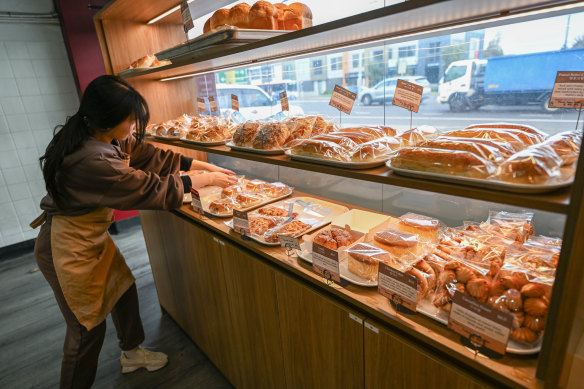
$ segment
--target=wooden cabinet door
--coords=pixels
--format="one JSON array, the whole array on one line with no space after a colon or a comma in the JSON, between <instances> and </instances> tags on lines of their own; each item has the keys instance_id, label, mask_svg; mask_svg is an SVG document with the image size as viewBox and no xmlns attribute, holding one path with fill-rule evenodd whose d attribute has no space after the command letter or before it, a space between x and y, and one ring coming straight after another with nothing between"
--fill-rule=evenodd
<instances>
[{"instance_id":1,"label":"wooden cabinet door","mask_svg":"<svg viewBox=\"0 0 584 389\"><path fill-rule=\"evenodd\" d=\"M363 387L363 318L288 276L277 273L276 278L278 305L282 335L283 351L287 388L347 388L354 389Z\"/></svg>"},{"instance_id":2,"label":"wooden cabinet door","mask_svg":"<svg viewBox=\"0 0 584 389\"><path fill-rule=\"evenodd\" d=\"M232 322L231 332L234 343L231 348L231 352L237 362L235 378L233 382L236 387L241 389L248 388L285 388L284 364L281 350L282 346L275 281L275 269L241 248L231 243L221 240L221 261L223 265Z\"/></svg>"},{"instance_id":3,"label":"wooden cabinet door","mask_svg":"<svg viewBox=\"0 0 584 389\"><path fill-rule=\"evenodd\" d=\"M413 344L400 338L378 325L367 320L365 324L364 334L365 388L369 389L386 388L399 388L470 389L495 388L486 383L482 382L459 368L436 359L432 355Z\"/></svg>"}]
</instances>

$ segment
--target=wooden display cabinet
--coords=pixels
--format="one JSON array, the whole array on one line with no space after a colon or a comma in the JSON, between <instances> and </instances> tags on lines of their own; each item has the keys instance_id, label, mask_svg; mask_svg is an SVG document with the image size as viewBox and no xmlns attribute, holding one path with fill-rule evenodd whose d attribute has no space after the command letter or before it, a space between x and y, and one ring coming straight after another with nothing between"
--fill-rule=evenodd
<instances>
[{"instance_id":1,"label":"wooden display cabinet","mask_svg":"<svg viewBox=\"0 0 584 389\"><path fill-rule=\"evenodd\" d=\"M161 146L178 149L187 154L204 158L204 153L212 153L373 182L473 198L500 204L517 205L566 215L563 246L557 271L542 349L537 358L506 356L498 361L470 356L449 330L425 318L417 316L398 320L388 315L392 308L371 291L353 287L333 291L309 270L285 258L281 249L267 249L248 243L208 220L201 220L184 209L173 215L162 212L143 212L141 216L155 280L161 305L201 347L232 383L239 387L294 387L309 382L338 383L333 376L321 381L309 360L318 363L321 325L310 332L302 331L303 311L294 305L300 299L313 308L320 305L335 318L331 324L340 336L355 335L359 331L356 320L343 321L348 313L381 323L378 334L373 335L369 329L362 329L363 348L352 361L344 357L331 361L335 372L358 387L378 387L388 379L398 387L415 387L428 371L446 372L446 378L432 382L438 387L512 386L517 387L566 387L567 383L584 382L580 371L570 371L572 361L583 360L577 349L584 332L584 301L584 207L584 156L580 154L574 183L571 188L544 195L513 194L440 182L432 182L396 176L387 168L353 171L292 161L285 157L270 157L234 152L223 146L207 148L175 142L158 142ZM511 14L519 21L534 18L531 13L552 11L554 15L584 10L584 2L531 0L451 1L413 0L225 51L221 56L209 57L137 73L126 79L144 95L150 107L152 122L164 121L195 110L196 93L191 78L182 78L164 82L159 79L224 69L250 63L311 53L415 33L421 36L443 27L456 28L470 20L492 23ZM113 0L94 18L108 74L116 74L138 58L182 43L186 39L177 12L153 25L146 22L176 5L179 0ZM375 365L379 355L392 355L396 371L391 376L385 366ZM307 368L291 376L289 362L303 364ZM283 351L278 358L270 347ZM195 0L208 6L212 0ZM231 3L219 0L217 7ZM358 350L356 339L350 348ZM247 361L240 359L245 355L252 357ZM209 310L209 300L216 306ZM360 368L363 372L362 379L358 379Z\"/></svg>"}]
</instances>

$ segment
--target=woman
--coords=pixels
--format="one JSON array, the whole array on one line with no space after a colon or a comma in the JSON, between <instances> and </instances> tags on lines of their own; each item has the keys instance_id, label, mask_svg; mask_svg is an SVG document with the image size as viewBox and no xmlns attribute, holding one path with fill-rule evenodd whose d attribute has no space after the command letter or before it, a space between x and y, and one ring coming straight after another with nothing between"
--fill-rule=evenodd
<instances>
[{"instance_id":1,"label":"woman","mask_svg":"<svg viewBox=\"0 0 584 389\"><path fill-rule=\"evenodd\" d=\"M35 227L43 223L35 247L35 254L39 268L52 288L67 325L61 373L61 388L87 388L91 386L96 374L98 357L102 346L106 329L105 317L111 312L122 351L120 359L124 374L145 366L151 372L167 364L167 356L162 353L151 352L139 347L145 338L139 313L137 292L133 276L107 231L113 220L113 209L125 210L138 209L174 209L182 204L183 195L189 191L191 186L197 188L208 185L228 186L236 181L233 172L156 148L142 141L149 118L149 112L146 102L134 88L117 77L101 75L89 84L82 98L79 109L54 136L40 160L48 194L41 201L42 214L31 226ZM186 171L193 169L206 169L212 173L179 175L179 169Z\"/></svg>"}]
</instances>

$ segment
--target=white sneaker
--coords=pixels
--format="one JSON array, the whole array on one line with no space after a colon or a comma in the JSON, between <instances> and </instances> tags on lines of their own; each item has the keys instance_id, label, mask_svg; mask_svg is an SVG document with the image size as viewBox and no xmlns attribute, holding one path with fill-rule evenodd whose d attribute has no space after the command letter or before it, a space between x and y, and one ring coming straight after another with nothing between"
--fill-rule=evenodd
<instances>
[{"instance_id":1,"label":"white sneaker","mask_svg":"<svg viewBox=\"0 0 584 389\"><path fill-rule=\"evenodd\" d=\"M149 372L155 371L165 366L168 362L168 356L161 352L155 352L147 350L139 346L135 352L135 356L129 358L123 351L121 354L120 361L122 369L122 373L129 373L141 368L146 368Z\"/></svg>"}]
</instances>

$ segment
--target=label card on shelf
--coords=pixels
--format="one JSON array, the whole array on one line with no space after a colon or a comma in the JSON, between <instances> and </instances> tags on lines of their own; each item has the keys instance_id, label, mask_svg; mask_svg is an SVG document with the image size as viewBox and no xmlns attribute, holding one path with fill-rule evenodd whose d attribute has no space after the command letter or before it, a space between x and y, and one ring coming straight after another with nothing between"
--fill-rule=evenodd
<instances>
[{"instance_id":1,"label":"label card on shelf","mask_svg":"<svg viewBox=\"0 0 584 389\"><path fill-rule=\"evenodd\" d=\"M279 93L282 110L283 111L289 111L289 104L286 91L283 91Z\"/></svg>"},{"instance_id":2,"label":"label card on shelf","mask_svg":"<svg viewBox=\"0 0 584 389\"><path fill-rule=\"evenodd\" d=\"M456 292L453 299L451 311L449 318L448 327L468 339L470 343L475 349L479 349L483 347L502 355L504 354L509 337L513 322L513 315L508 312L504 312L492 307L488 303L483 303L470 296L460 292Z\"/></svg>"},{"instance_id":3,"label":"label card on shelf","mask_svg":"<svg viewBox=\"0 0 584 389\"><path fill-rule=\"evenodd\" d=\"M231 105L233 110L238 111L239 111L239 107L238 96L234 94L231 94Z\"/></svg>"},{"instance_id":4,"label":"label card on shelf","mask_svg":"<svg viewBox=\"0 0 584 389\"><path fill-rule=\"evenodd\" d=\"M204 112L206 112L206 106L205 102L203 98L197 98L197 106L199 113L200 114Z\"/></svg>"},{"instance_id":5,"label":"label card on shelf","mask_svg":"<svg viewBox=\"0 0 584 389\"><path fill-rule=\"evenodd\" d=\"M313 267L314 271L325 278L336 282L340 284L341 280L340 279L339 256L337 251L328 248L320 245L313 242L313 254L312 252Z\"/></svg>"},{"instance_id":6,"label":"label card on shelf","mask_svg":"<svg viewBox=\"0 0 584 389\"><path fill-rule=\"evenodd\" d=\"M299 243L299 239L294 237L283 235L278 235L279 240L282 247L286 248L287 252L294 249L301 250L300 244Z\"/></svg>"},{"instance_id":7,"label":"label card on shelf","mask_svg":"<svg viewBox=\"0 0 584 389\"><path fill-rule=\"evenodd\" d=\"M218 108L214 97L213 96L209 96L208 98L210 105L211 111L214 112L218 111Z\"/></svg>"},{"instance_id":8,"label":"label card on shelf","mask_svg":"<svg viewBox=\"0 0 584 389\"><path fill-rule=\"evenodd\" d=\"M584 71L558 71L556 77L551 97L549 103L549 108L573 108L578 109L584 107Z\"/></svg>"},{"instance_id":9,"label":"label card on shelf","mask_svg":"<svg viewBox=\"0 0 584 389\"><path fill-rule=\"evenodd\" d=\"M397 305L401 305L415 312L416 310L418 290L417 287L417 280L414 276L401 272L381 262L379 263L378 284L378 290L380 294L388 298L393 303Z\"/></svg>"},{"instance_id":10,"label":"label card on shelf","mask_svg":"<svg viewBox=\"0 0 584 389\"><path fill-rule=\"evenodd\" d=\"M338 85L335 85L329 104L330 105L345 113L350 114L352 110L355 101L358 95Z\"/></svg>"},{"instance_id":11,"label":"label card on shelf","mask_svg":"<svg viewBox=\"0 0 584 389\"><path fill-rule=\"evenodd\" d=\"M192 199L191 204L193 210L198 213L203 213L202 203L200 197L199 193L196 189L192 188L190 190Z\"/></svg>"},{"instance_id":12,"label":"label card on shelf","mask_svg":"<svg viewBox=\"0 0 584 389\"><path fill-rule=\"evenodd\" d=\"M248 216L247 212L245 212L234 209L233 212L233 228L235 232L246 235L250 233L250 228L249 223Z\"/></svg>"},{"instance_id":13,"label":"label card on shelf","mask_svg":"<svg viewBox=\"0 0 584 389\"><path fill-rule=\"evenodd\" d=\"M417 84L398 79L394 96L392 103L394 105L399 106L414 112L418 113L419 107L421 102L423 91L423 87Z\"/></svg>"}]
</instances>

